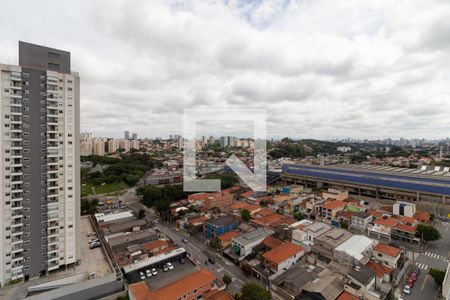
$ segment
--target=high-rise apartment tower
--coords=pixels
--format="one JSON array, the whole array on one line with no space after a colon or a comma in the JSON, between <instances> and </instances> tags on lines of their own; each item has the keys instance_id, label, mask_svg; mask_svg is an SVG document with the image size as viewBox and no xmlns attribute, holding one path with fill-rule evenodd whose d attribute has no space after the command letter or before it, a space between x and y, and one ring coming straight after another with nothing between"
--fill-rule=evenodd
<instances>
[{"instance_id":1,"label":"high-rise apartment tower","mask_svg":"<svg viewBox=\"0 0 450 300\"><path fill-rule=\"evenodd\" d=\"M0 65L0 99L1 133L0 140L1 154L0 175L1 179L0 196L0 285L3 286L12 280L31 279L68 265L75 264L80 259L79 240L80 191L79 152L79 75L71 70L69 52L36 45L19 41L19 65Z\"/></svg>"}]
</instances>

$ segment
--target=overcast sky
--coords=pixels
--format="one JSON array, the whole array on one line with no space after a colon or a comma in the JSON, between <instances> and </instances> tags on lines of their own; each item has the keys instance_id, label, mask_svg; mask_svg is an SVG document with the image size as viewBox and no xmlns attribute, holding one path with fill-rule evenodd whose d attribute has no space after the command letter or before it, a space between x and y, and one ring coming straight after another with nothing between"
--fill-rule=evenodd
<instances>
[{"instance_id":1,"label":"overcast sky","mask_svg":"<svg viewBox=\"0 0 450 300\"><path fill-rule=\"evenodd\" d=\"M0 63L17 63L18 39L70 51L72 55L72 69L78 71L81 77L81 128L98 136L122 136L124 130L136 131L141 136L162 136L181 132L183 108L232 106L239 107L266 108L268 113L268 135L274 137L318 138L323 139L338 137L375 138L390 137L422 137L429 138L450 136L450 2L429 0L383 1L364 0L296 1L186 1L110 1L23 1L3 1L0 13Z\"/></svg>"}]
</instances>

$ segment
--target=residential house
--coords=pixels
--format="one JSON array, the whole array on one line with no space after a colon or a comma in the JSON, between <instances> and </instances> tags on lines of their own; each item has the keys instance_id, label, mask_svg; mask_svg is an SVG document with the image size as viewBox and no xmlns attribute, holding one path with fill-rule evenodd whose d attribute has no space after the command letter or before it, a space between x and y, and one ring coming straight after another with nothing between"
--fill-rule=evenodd
<instances>
[{"instance_id":1,"label":"residential house","mask_svg":"<svg viewBox=\"0 0 450 300\"><path fill-rule=\"evenodd\" d=\"M387 244L381 243L380 243L374 247L372 256L373 260L389 267L396 269L401 267L400 265L402 253L402 249Z\"/></svg>"},{"instance_id":2,"label":"residential house","mask_svg":"<svg viewBox=\"0 0 450 300\"><path fill-rule=\"evenodd\" d=\"M316 218L328 223L331 223L331 221L336 220L337 213L345 209L346 205L346 202L342 201L334 200L332 201L327 201L316 207Z\"/></svg>"},{"instance_id":3,"label":"residential house","mask_svg":"<svg viewBox=\"0 0 450 300\"><path fill-rule=\"evenodd\" d=\"M305 251L303 247L294 244L290 242L287 242L267 252L262 255L262 264L274 273L278 275L283 272L287 270L297 263L305 253Z\"/></svg>"},{"instance_id":4,"label":"residential house","mask_svg":"<svg viewBox=\"0 0 450 300\"><path fill-rule=\"evenodd\" d=\"M229 232L228 232L218 236L219 244L220 242L220 248L223 249L227 248L227 247L231 246L231 239L239 235L240 234L236 231L231 231Z\"/></svg>"},{"instance_id":5,"label":"residential house","mask_svg":"<svg viewBox=\"0 0 450 300\"><path fill-rule=\"evenodd\" d=\"M377 281L377 284L390 283L393 275L394 269L383 264L374 261L370 261L365 265L369 268L375 273Z\"/></svg>"},{"instance_id":6,"label":"residential house","mask_svg":"<svg viewBox=\"0 0 450 300\"><path fill-rule=\"evenodd\" d=\"M304 224L307 226L298 226L293 230L292 235L292 241L297 244L310 246L314 245L314 240L332 229L330 225L324 223L318 222L310 224ZM311 221L306 221L309 222Z\"/></svg>"},{"instance_id":7,"label":"residential house","mask_svg":"<svg viewBox=\"0 0 450 300\"><path fill-rule=\"evenodd\" d=\"M401 223L395 225L391 232L392 242L395 244L400 245L404 245L405 243L413 245L419 245L420 243L420 238L416 237L417 228L416 227Z\"/></svg>"},{"instance_id":8,"label":"residential house","mask_svg":"<svg viewBox=\"0 0 450 300\"><path fill-rule=\"evenodd\" d=\"M347 275L347 279L348 277L353 285L353 290L356 291L356 295L361 299L366 299L368 298L373 299L371 294L372 294L375 288L376 282L376 276L375 272L366 266L361 264L357 264ZM379 299L384 299L383 297Z\"/></svg>"},{"instance_id":9,"label":"residential house","mask_svg":"<svg viewBox=\"0 0 450 300\"><path fill-rule=\"evenodd\" d=\"M380 218L373 222L373 225L370 225L368 229L368 233L369 237L375 238L379 240L388 243L392 242L391 241L391 233L394 226L398 224L399 220L398 219L387 217L389 218Z\"/></svg>"},{"instance_id":10,"label":"residential house","mask_svg":"<svg viewBox=\"0 0 450 300\"><path fill-rule=\"evenodd\" d=\"M413 217L416 212L416 208L415 204L408 202L399 201L393 205L393 214L395 215L404 216Z\"/></svg>"},{"instance_id":11,"label":"residential house","mask_svg":"<svg viewBox=\"0 0 450 300\"><path fill-rule=\"evenodd\" d=\"M360 212L353 215L352 214L351 222L349 228L349 230L353 230L360 233L364 232L368 229L369 225L373 218L369 213L365 212Z\"/></svg>"}]
</instances>

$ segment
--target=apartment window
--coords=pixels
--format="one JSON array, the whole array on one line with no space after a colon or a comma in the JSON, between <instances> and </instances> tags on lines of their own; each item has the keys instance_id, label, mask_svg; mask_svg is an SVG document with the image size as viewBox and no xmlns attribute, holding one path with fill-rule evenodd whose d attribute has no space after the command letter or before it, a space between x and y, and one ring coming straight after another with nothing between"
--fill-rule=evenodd
<instances>
[{"instance_id":1,"label":"apartment window","mask_svg":"<svg viewBox=\"0 0 450 300\"><path fill-rule=\"evenodd\" d=\"M48 63L48 69L51 70L55 71L59 71L60 67L60 65L55 63Z\"/></svg>"},{"instance_id":2,"label":"apartment window","mask_svg":"<svg viewBox=\"0 0 450 300\"><path fill-rule=\"evenodd\" d=\"M59 53L52 52L48 52L48 58L58 59L60 57Z\"/></svg>"}]
</instances>

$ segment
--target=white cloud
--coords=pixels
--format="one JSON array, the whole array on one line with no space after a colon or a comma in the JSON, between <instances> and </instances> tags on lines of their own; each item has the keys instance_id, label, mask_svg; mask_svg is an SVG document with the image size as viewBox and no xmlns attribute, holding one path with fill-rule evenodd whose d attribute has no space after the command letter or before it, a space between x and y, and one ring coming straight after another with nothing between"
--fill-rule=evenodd
<instances>
[{"instance_id":1,"label":"white cloud","mask_svg":"<svg viewBox=\"0 0 450 300\"><path fill-rule=\"evenodd\" d=\"M450 128L447 113L450 109L450 59L448 55L450 30L450 2L436 0L365 1L293 1L284 0L258 1L107 1L37 1L7 1L0 12L0 25L2 29L0 62L17 64L17 39L71 51L73 69L79 71L82 79L81 113L82 129L98 135L122 136L123 130L137 131L140 136L166 135L180 131L182 109L201 106L225 106L266 107L269 112L269 136L286 136L322 138L349 136L368 138L389 136L446 137ZM20 23L14 16L21 12Z\"/></svg>"}]
</instances>

